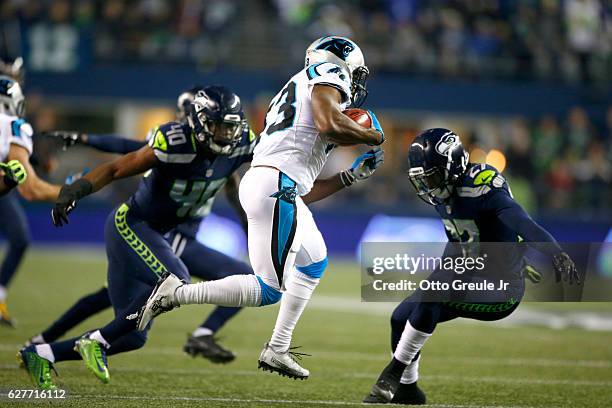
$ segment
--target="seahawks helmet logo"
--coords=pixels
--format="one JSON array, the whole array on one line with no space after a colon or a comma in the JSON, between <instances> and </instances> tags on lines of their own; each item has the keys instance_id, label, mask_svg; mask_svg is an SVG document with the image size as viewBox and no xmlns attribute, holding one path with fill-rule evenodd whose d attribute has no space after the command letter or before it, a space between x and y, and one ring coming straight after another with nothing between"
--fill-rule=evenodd
<instances>
[{"instance_id":1,"label":"seahawks helmet logo","mask_svg":"<svg viewBox=\"0 0 612 408\"><path fill-rule=\"evenodd\" d=\"M450 152L452 152L456 147L461 145L460 139L457 135L452 132L447 132L449 133L444 134L441 138L436 144L435 148L438 153L443 156L448 156Z\"/></svg>"}]
</instances>

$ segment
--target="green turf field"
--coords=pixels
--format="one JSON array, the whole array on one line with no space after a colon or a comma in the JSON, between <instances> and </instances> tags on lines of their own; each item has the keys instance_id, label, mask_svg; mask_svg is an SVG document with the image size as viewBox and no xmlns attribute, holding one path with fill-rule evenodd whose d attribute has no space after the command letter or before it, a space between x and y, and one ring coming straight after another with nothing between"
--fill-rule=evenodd
<instances>
[{"instance_id":1,"label":"green turf field","mask_svg":"<svg viewBox=\"0 0 612 408\"><path fill-rule=\"evenodd\" d=\"M312 371L310 380L298 382L257 370L257 357L264 342L269 338L276 313L276 307L246 310L237 316L221 333L222 343L237 352L239 358L229 365L219 366L186 356L180 349L187 335L212 308L201 306L185 307L159 318L150 334L150 340L143 350L110 358L111 383L102 385L78 362L61 363L56 366L60 376L54 381L68 392L67 400L52 402L64 406L235 406L261 407L276 406L357 406L389 358L389 304L359 304L359 272L356 266L332 261L312 304L303 316L294 337L294 343L310 354L302 363ZM424 349L419 382L433 407L612 407L612 332L585 332L578 329L554 330L534 327L524 328L503 328L490 325L454 323L442 324ZM32 388L26 373L17 367L15 353L22 342L39 331L81 296L100 287L105 279L105 260L102 251L31 250L11 289L9 303L13 315L18 321L18 328L13 330L0 327L0 388L4 394L10 388ZM109 320L111 313L107 311L76 329L74 335ZM580 309L601 307L610 310L609 305L580 305ZM7 404L7 397L0 397L0 406Z\"/></svg>"}]
</instances>

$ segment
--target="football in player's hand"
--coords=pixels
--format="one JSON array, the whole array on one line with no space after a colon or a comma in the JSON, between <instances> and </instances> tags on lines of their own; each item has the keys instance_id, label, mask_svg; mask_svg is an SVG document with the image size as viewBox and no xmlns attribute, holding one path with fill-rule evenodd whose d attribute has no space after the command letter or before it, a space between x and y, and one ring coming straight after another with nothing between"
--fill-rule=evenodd
<instances>
[{"instance_id":1,"label":"football in player's hand","mask_svg":"<svg viewBox=\"0 0 612 408\"><path fill-rule=\"evenodd\" d=\"M367 110L356 108L351 108L343 111L343 113L355 122L363 127L368 128L372 128L372 122L371 118Z\"/></svg>"}]
</instances>

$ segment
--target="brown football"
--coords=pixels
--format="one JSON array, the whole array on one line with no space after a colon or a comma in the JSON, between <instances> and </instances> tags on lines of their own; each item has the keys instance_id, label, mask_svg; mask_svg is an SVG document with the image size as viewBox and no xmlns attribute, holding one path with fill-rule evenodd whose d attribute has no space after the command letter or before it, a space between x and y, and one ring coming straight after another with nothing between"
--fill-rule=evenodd
<instances>
[{"instance_id":1,"label":"brown football","mask_svg":"<svg viewBox=\"0 0 612 408\"><path fill-rule=\"evenodd\" d=\"M370 116L367 111L362 109L356 108L351 108L343 111L343 113L355 122L363 127L368 128L372 127L372 121Z\"/></svg>"}]
</instances>

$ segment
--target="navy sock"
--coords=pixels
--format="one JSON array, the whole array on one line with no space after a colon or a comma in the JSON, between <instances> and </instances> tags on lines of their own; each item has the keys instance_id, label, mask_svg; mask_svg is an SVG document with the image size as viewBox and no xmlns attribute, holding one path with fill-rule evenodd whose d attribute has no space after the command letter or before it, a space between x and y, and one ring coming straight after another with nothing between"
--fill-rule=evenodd
<instances>
[{"instance_id":1,"label":"navy sock","mask_svg":"<svg viewBox=\"0 0 612 408\"><path fill-rule=\"evenodd\" d=\"M46 342L52 342L62 336L68 331L91 316L111 306L107 288L105 287L98 291L82 298L78 301L48 328L41 333Z\"/></svg>"},{"instance_id":2,"label":"navy sock","mask_svg":"<svg viewBox=\"0 0 612 408\"><path fill-rule=\"evenodd\" d=\"M102 336L110 345L123 336L137 329L137 320L135 316L146 302L151 292L141 291L127 307L123 309L125 312L116 316L112 321L100 329L99 329ZM135 318L127 319L128 316Z\"/></svg>"},{"instance_id":3,"label":"navy sock","mask_svg":"<svg viewBox=\"0 0 612 408\"><path fill-rule=\"evenodd\" d=\"M204 327L209 329L214 332L216 332L230 320L234 316L243 308L235 307L228 307L218 306L214 310L202 324L200 327Z\"/></svg>"},{"instance_id":4,"label":"navy sock","mask_svg":"<svg viewBox=\"0 0 612 408\"><path fill-rule=\"evenodd\" d=\"M68 340L63 341L59 342L51 343L50 346L53 352L55 358L55 362L65 361L72 360L80 360L81 356L74 350L74 345L76 340L80 339L82 337L75 337Z\"/></svg>"}]
</instances>

